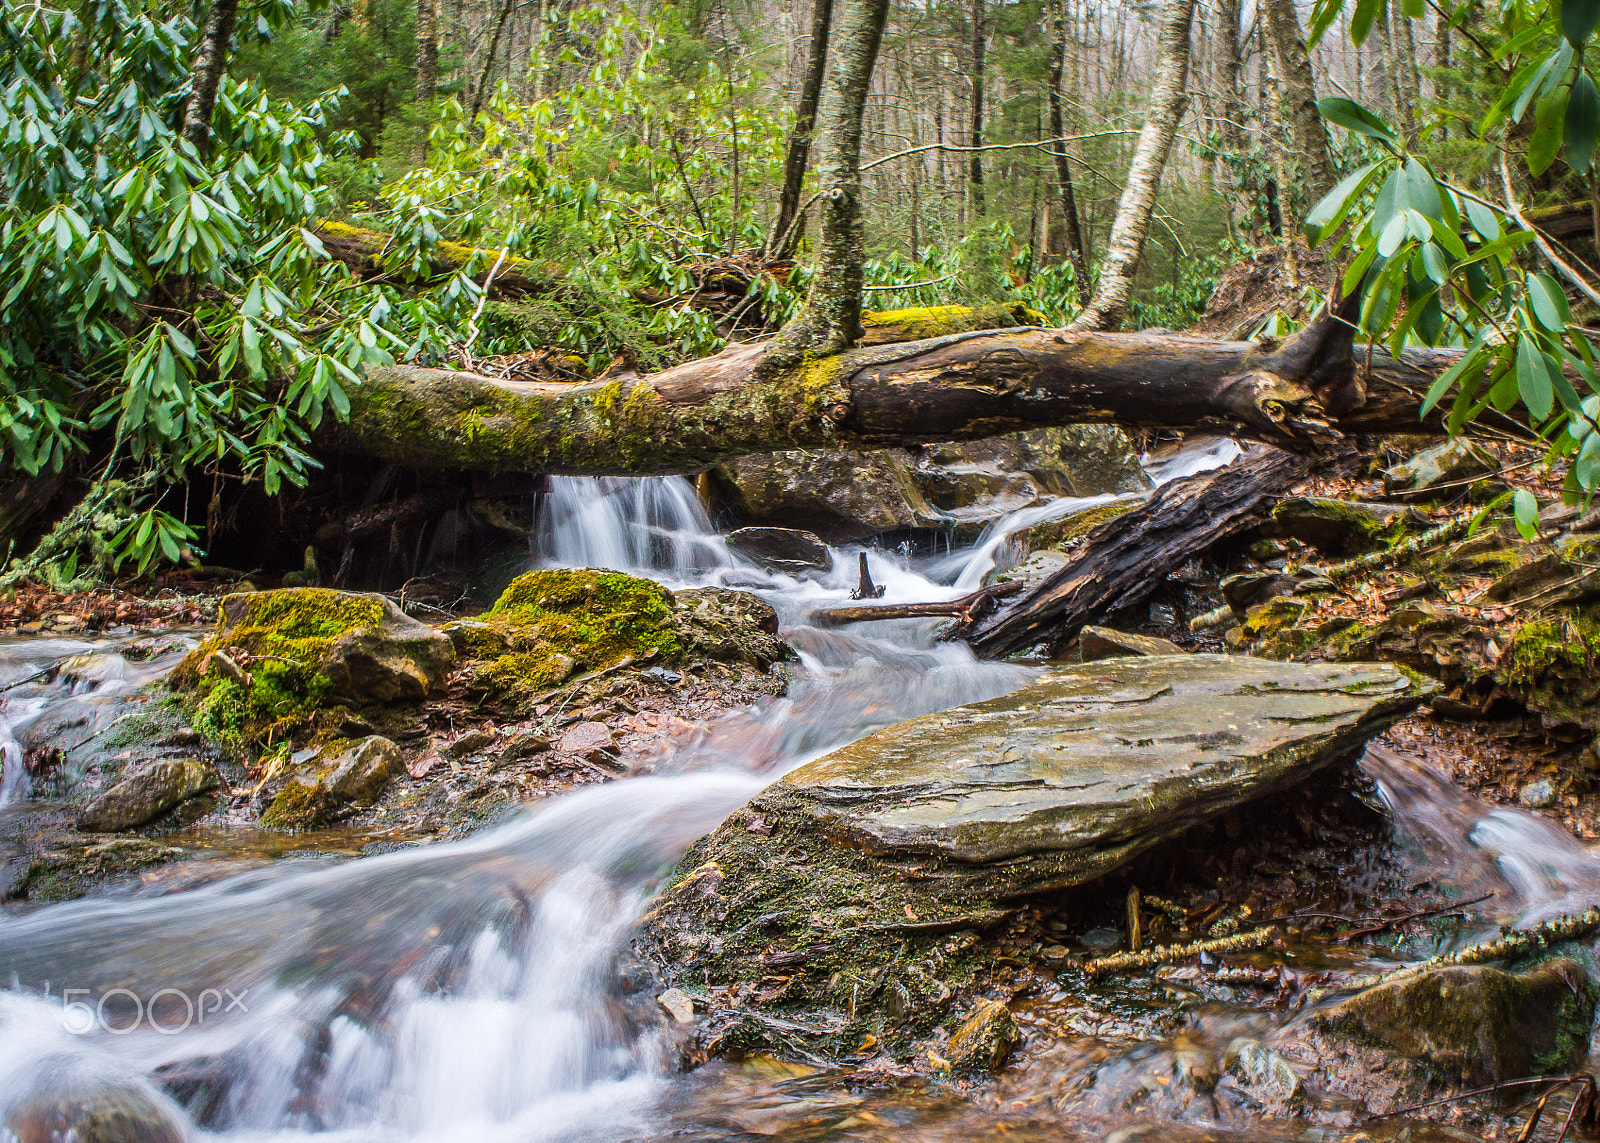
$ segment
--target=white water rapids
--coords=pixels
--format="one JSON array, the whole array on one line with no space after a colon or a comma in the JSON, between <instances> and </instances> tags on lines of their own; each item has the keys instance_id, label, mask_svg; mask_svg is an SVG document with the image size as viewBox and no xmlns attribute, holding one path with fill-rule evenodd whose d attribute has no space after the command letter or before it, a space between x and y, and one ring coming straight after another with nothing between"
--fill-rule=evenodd
<instances>
[{"instance_id":1,"label":"white water rapids","mask_svg":"<svg viewBox=\"0 0 1600 1143\"><path fill-rule=\"evenodd\" d=\"M714 533L686 481L553 479L536 557L544 565L607 566L655 576L674 586L717 584L758 592L776 608L802 660L788 695L718 722L656 775L582 789L469 839L340 864L287 862L171 896L102 898L0 917L0 1085L0 1119L41 1096L114 1086L142 1092L191 1132L236 1140L425 1141L476 1143L667 1138L659 1106L676 1082L649 994L626 998L627 940L645 902L682 852L758 789L795 765L897 720L1005 693L1031 676L1030 668L976 660L963 645L935 642L932 623L903 621L829 632L803 625L808 610L848 600L859 549L835 551L832 570L801 578L766 573L734 556ZM1097 500L1030 508L988 533L968 552L921 566L872 550L870 571L890 602L950 598L970 590L995 563L1007 532ZM50 691L18 687L0 710L1 798L26 794L13 730L35 714ZM1170 462L1165 479L1232 458L1222 447ZM1487 825L1461 820L1446 830L1467 850ZM152 1017L124 1035L136 997ZM1428 797L1468 803L1452 789ZM86 996L91 1009L65 1006Z\"/></svg>"}]
</instances>

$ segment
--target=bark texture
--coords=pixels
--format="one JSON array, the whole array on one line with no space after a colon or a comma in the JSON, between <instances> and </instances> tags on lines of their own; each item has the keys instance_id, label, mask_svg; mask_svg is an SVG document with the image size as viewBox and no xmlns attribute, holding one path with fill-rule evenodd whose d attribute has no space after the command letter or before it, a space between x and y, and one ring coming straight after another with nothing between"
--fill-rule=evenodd
<instances>
[{"instance_id":1,"label":"bark texture","mask_svg":"<svg viewBox=\"0 0 1600 1143\"><path fill-rule=\"evenodd\" d=\"M1081 226L1073 180L1064 143L1057 143L1054 156L1069 258L1073 268L1076 291L1080 305L1087 306L1092 298L1088 251ZM1052 137L1059 140L1066 137L1061 90L1064 72L1066 41L1065 0L1053 0L1053 34L1048 81L1050 128Z\"/></svg>"},{"instance_id":2,"label":"bark texture","mask_svg":"<svg viewBox=\"0 0 1600 1143\"><path fill-rule=\"evenodd\" d=\"M1068 328L1075 330L1118 329L1124 318L1148 232L1160 181L1185 104L1190 52L1190 28L1196 0L1167 0L1163 15L1154 85L1147 117L1140 134L1108 242L1107 250L1093 299Z\"/></svg>"},{"instance_id":3,"label":"bark texture","mask_svg":"<svg viewBox=\"0 0 1600 1143\"><path fill-rule=\"evenodd\" d=\"M849 347L860 336L864 271L864 218L861 199L860 157L863 113L888 11L888 0L846 0L834 41L823 106L822 149L818 164L822 216L818 264L803 311L778 336L771 359L775 368L795 364L803 354L830 355Z\"/></svg>"},{"instance_id":4,"label":"bark texture","mask_svg":"<svg viewBox=\"0 0 1600 1143\"><path fill-rule=\"evenodd\" d=\"M559 288L556 280L544 274L534 264L519 258L506 258L491 280L488 273L496 263L498 252L451 242L440 242L434 249L431 267L436 277L441 278L458 270L476 256L482 269L474 276L480 287L487 283L491 299L513 298L533 293L546 293ZM317 234L329 256L348 265L357 277L365 281L389 280L383 265L383 253L392 241L389 235L341 223L327 222L318 227Z\"/></svg>"},{"instance_id":5,"label":"bark texture","mask_svg":"<svg viewBox=\"0 0 1600 1143\"><path fill-rule=\"evenodd\" d=\"M238 7L238 0L213 0L201 38L192 74L190 96L185 112L182 134L201 156L208 155L211 131L211 121L221 80L224 75Z\"/></svg>"},{"instance_id":6,"label":"bark texture","mask_svg":"<svg viewBox=\"0 0 1600 1143\"><path fill-rule=\"evenodd\" d=\"M970 153L968 175L969 191L974 219L982 215L985 207L983 180L982 151L975 149L983 146L984 116L985 21L984 0L972 0L971 7L972 39L972 67L970 97L971 118L970 145L974 150Z\"/></svg>"},{"instance_id":7,"label":"bark texture","mask_svg":"<svg viewBox=\"0 0 1600 1143\"><path fill-rule=\"evenodd\" d=\"M1263 520L1288 488L1310 471L1312 459L1259 446L1235 465L1164 486L1144 505L1091 530L1079 555L1012 605L985 620L955 627L949 637L966 639L980 655L1001 655L1030 645L1047 636L1057 648L1100 615L1142 603L1173 570L1221 540Z\"/></svg>"},{"instance_id":8,"label":"bark texture","mask_svg":"<svg viewBox=\"0 0 1600 1143\"><path fill-rule=\"evenodd\" d=\"M794 225L800 210L800 203L821 94L827 59L834 0L815 0L805 72L796 108L796 120L786 152L784 181L780 196L779 208L770 233L767 252L769 259L786 259L792 255L799 236L799 228Z\"/></svg>"},{"instance_id":9,"label":"bark texture","mask_svg":"<svg viewBox=\"0 0 1600 1143\"><path fill-rule=\"evenodd\" d=\"M420 102L429 102L437 95L438 71L437 0L417 0L416 27L416 63L417 75L415 97Z\"/></svg>"},{"instance_id":10,"label":"bark texture","mask_svg":"<svg viewBox=\"0 0 1600 1143\"><path fill-rule=\"evenodd\" d=\"M1296 14L1293 0L1265 0L1265 14L1287 105L1295 152L1308 205L1316 205L1337 183L1325 124L1316 108L1316 95L1313 70Z\"/></svg>"},{"instance_id":11,"label":"bark texture","mask_svg":"<svg viewBox=\"0 0 1600 1143\"><path fill-rule=\"evenodd\" d=\"M629 371L580 385L497 381L466 373L408 367L373 370L353 393L349 423L328 429L327 447L415 468L598 474L688 473L743 455L810 447L868 448L978 438L1051 425L1113 422L1127 427L1212 428L1308 452L1323 450L1338 432L1439 431L1418 421L1419 396L1459 355L1446 351L1412 351L1396 362L1376 348L1352 355L1347 324L1324 316L1279 348L1174 335L1074 332L1030 327L962 332L963 310L877 314L883 331L902 330L915 339L869 345L831 356L803 355L795 364L774 366L763 345L737 345L716 356L645 377ZM942 324L953 333L927 337Z\"/></svg>"}]
</instances>

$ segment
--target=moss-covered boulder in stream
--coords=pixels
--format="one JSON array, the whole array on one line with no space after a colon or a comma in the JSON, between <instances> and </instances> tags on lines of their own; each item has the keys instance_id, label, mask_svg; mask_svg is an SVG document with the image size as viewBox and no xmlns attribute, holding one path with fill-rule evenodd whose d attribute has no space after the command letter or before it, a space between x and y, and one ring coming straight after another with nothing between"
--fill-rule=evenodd
<instances>
[{"instance_id":1,"label":"moss-covered boulder in stream","mask_svg":"<svg viewBox=\"0 0 1600 1143\"><path fill-rule=\"evenodd\" d=\"M406 615L386 596L313 587L231 595L223 599L218 631L185 659L172 674L171 685L193 696L196 727L213 740L243 751L264 742L281 742L313 730L319 717L337 708L422 699L439 686L454 655L451 639Z\"/></svg>"},{"instance_id":2,"label":"moss-covered boulder in stream","mask_svg":"<svg viewBox=\"0 0 1600 1143\"><path fill-rule=\"evenodd\" d=\"M828 1012L822 1047L839 1049L869 1034L891 1041L940 1021L943 1008L978 971L972 935L1005 919L1022 896L1090 883L1192 828L1348 757L1422 701L1430 686L1389 664L1289 665L1242 657L1184 655L1107 661L1051 673L1004 697L900 723L799 768L770 786L693 848L646 924L650 954L671 983L686 990L736 983L749 1006Z\"/></svg>"},{"instance_id":3,"label":"moss-covered boulder in stream","mask_svg":"<svg viewBox=\"0 0 1600 1143\"><path fill-rule=\"evenodd\" d=\"M658 583L622 573L597 569L564 569L530 572L515 579L486 614L446 628L470 661L470 687L494 700L513 704L524 703L577 674L647 660L669 663L696 656L734 662L745 662L762 669L793 654L777 637L778 618L769 605L749 593L713 588L675 594Z\"/></svg>"}]
</instances>

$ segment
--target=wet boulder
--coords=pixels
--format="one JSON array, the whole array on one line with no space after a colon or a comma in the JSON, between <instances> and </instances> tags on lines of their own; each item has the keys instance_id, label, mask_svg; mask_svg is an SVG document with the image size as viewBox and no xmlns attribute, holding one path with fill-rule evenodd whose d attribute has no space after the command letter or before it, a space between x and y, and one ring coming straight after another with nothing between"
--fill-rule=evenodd
<instances>
[{"instance_id":1,"label":"wet boulder","mask_svg":"<svg viewBox=\"0 0 1600 1143\"><path fill-rule=\"evenodd\" d=\"M301 829L325 823L346 807L372 805L403 767L400 749L393 741L374 735L353 743L341 751L332 752L328 759L312 758L285 783L261 818L261 824L268 828L287 830Z\"/></svg>"},{"instance_id":2,"label":"wet boulder","mask_svg":"<svg viewBox=\"0 0 1600 1143\"><path fill-rule=\"evenodd\" d=\"M1096 626L1086 626L1078 635L1080 660L1085 663L1109 658L1174 655L1185 654L1184 649L1165 639Z\"/></svg>"},{"instance_id":3,"label":"wet boulder","mask_svg":"<svg viewBox=\"0 0 1600 1143\"><path fill-rule=\"evenodd\" d=\"M672 619L686 644L708 657L725 662L744 662L761 669L792 657L792 652L778 636L780 625L776 610L752 593L717 587L678 591L675 597L678 609Z\"/></svg>"},{"instance_id":4,"label":"wet boulder","mask_svg":"<svg viewBox=\"0 0 1600 1143\"><path fill-rule=\"evenodd\" d=\"M827 570L831 565L831 557L826 544L812 532L789 528L753 526L737 529L724 537L729 548L768 569L783 572L795 572L807 570Z\"/></svg>"},{"instance_id":5,"label":"wet boulder","mask_svg":"<svg viewBox=\"0 0 1600 1143\"><path fill-rule=\"evenodd\" d=\"M908 954L905 944L998 925L1022 896L1090 883L1183 833L1350 756L1422 701L1432 687L1390 664L1286 664L1243 657L1185 655L1115 659L1047 673L1007 696L902 722L800 767L770 786L689 851L679 875L653 911L645 932L666 975L700 983L757 982L779 971L792 981L784 1000L861 1012L871 1007L850 982L872 978L882 1004L930 1017L948 995L949 955L932 946Z\"/></svg>"},{"instance_id":6,"label":"wet boulder","mask_svg":"<svg viewBox=\"0 0 1600 1143\"><path fill-rule=\"evenodd\" d=\"M876 534L915 528L950 530L974 536L988 523L1052 496L1087 496L1147 489L1150 483L1121 430L1106 426L1075 426L1035 430L977 441L925 446L918 455L906 450L810 450L745 457L719 466L713 473L723 499L745 520L806 528L833 542L860 540Z\"/></svg>"},{"instance_id":7,"label":"wet boulder","mask_svg":"<svg viewBox=\"0 0 1600 1143\"><path fill-rule=\"evenodd\" d=\"M1292 538L1330 555L1354 555L1396 540L1410 527L1424 528L1430 523L1415 510L1402 505L1336 500L1318 497L1295 496L1286 498L1275 507L1268 521L1258 530L1261 535L1272 538Z\"/></svg>"},{"instance_id":8,"label":"wet boulder","mask_svg":"<svg viewBox=\"0 0 1600 1143\"><path fill-rule=\"evenodd\" d=\"M998 1070L1022 1038L1014 1017L1006 1005L998 1000L982 1000L950 1039L946 1049L946 1057L952 1071L986 1074Z\"/></svg>"},{"instance_id":9,"label":"wet boulder","mask_svg":"<svg viewBox=\"0 0 1600 1143\"><path fill-rule=\"evenodd\" d=\"M1596 1006L1597 988L1581 966L1570 960L1553 960L1530 972L1515 974L1486 965L1443 967L1374 986L1346 1000L1318 1019L1325 1027L1359 1041L1390 1049L1458 1081L1485 1084L1566 1070L1585 1051Z\"/></svg>"},{"instance_id":10,"label":"wet boulder","mask_svg":"<svg viewBox=\"0 0 1600 1143\"><path fill-rule=\"evenodd\" d=\"M211 762L190 758L165 758L130 767L118 782L91 800L79 810L76 819L77 828L89 832L114 832L138 827L158 819L189 799L217 788L222 782L221 776Z\"/></svg>"},{"instance_id":11,"label":"wet boulder","mask_svg":"<svg viewBox=\"0 0 1600 1143\"><path fill-rule=\"evenodd\" d=\"M109 1088L97 1091L54 1098L39 1097L28 1100L11 1112L4 1125L18 1143L61 1143L64 1139L79 1143L185 1143L189 1137L177 1116L150 1095L129 1088Z\"/></svg>"}]
</instances>

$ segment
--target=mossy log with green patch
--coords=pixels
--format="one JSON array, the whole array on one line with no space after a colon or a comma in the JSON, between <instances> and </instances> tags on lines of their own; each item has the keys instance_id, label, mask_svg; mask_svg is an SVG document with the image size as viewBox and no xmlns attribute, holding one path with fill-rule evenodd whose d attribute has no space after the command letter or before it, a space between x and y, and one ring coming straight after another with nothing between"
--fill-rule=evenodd
<instances>
[{"instance_id":1,"label":"mossy log with green patch","mask_svg":"<svg viewBox=\"0 0 1600 1143\"><path fill-rule=\"evenodd\" d=\"M442 240L435 246L424 276L441 279L472 264L474 280L481 286L487 284L491 298L513 298L535 293L547 293L558 287L558 277L519 257L507 256L495 270L500 252ZM394 280L398 277L384 262L394 242L391 235L338 222L323 222L316 233L330 257L347 264L358 279L369 282Z\"/></svg>"},{"instance_id":2,"label":"mossy log with green patch","mask_svg":"<svg viewBox=\"0 0 1600 1143\"><path fill-rule=\"evenodd\" d=\"M596 474L686 473L743 455L812 447L869 448L977 438L1053 425L1113 422L1127 427L1212 428L1307 452L1321 450L1337 432L1431 431L1419 418L1419 394L1455 359L1449 351L1418 351L1397 362L1379 351L1353 356L1347 327L1324 318L1279 347L1171 335L1074 333L1030 327L983 330L875 344L782 367L761 344L737 344L715 356L649 375L625 371L582 384L501 381L467 373L402 366L371 370L364 384L352 390L349 422L326 431L325 447L416 468ZM961 327L959 314L903 311L876 315L867 341ZM996 312L980 309L971 319L992 322Z\"/></svg>"}]
</instances>

